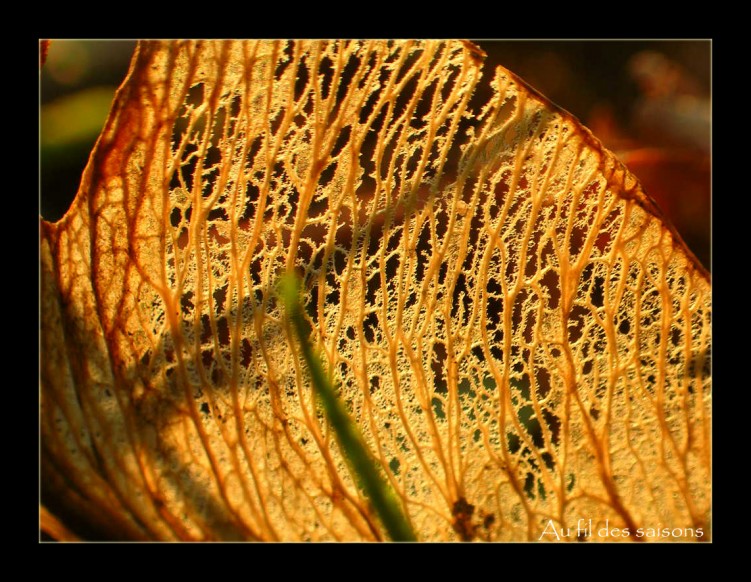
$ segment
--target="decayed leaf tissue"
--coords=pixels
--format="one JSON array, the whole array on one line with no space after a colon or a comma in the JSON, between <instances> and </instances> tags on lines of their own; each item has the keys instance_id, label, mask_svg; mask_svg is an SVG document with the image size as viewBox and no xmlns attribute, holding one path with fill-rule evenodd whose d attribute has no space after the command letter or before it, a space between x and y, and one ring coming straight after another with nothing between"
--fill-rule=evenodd
<instances>
[{"instance_id":1,"label":"decayed leaf tissue","mask_svg":"<svg viewBox=\"0 0 751 582\"><path fill-rule=\"evenodd\" d=\"M711 286L707 274L625 167L570 115L552 105L507 70L483 71L483 52L465 41L140 42L69 213L57 223L41 222L41 451L43 530L68 532L51 514L105 540L373 541L387 539L379 520L350 473L322 412L275 290L282 273L297 272L314 347L421 541L706 541L711 539ZM479 83L492 83L494 98L479 107L472 98Z\"/></svg>"}]
</instances>

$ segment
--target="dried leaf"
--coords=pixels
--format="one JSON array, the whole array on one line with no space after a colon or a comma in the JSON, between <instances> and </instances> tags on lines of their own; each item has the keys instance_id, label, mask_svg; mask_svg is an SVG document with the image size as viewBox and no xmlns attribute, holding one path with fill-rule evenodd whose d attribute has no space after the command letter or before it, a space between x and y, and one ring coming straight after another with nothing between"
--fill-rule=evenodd
<instances>
[{"instance_id":1,"label":"dried leaf","mask_svg":"<svg viewBox=\"0 0 751 582\"><path fill-rule=\"evenodd\" d=\"M381 540L384 535L366 499L353 482L316 400L273 289L280 275L294 269L303 279L310 333L342 398L392 483L420 540L710 539L710 279L629 172L586 130L502 68L494 72L494 98L480 109L470 100L480 79L483 53L469 44L437 41L141 42L87 169L74 205L58 224L42 223L42 462L44 497L59 507L73 508L104 536L113 539Z\"/></svg>"}]
</instances>

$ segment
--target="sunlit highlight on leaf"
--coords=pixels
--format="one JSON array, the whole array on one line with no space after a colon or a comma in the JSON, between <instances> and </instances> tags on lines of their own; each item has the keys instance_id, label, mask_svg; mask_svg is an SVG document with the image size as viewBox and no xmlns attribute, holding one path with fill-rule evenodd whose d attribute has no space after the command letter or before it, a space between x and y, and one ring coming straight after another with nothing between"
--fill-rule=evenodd
<instances>
[{"instance_id":1,"label":"sunlit highlight on leaf","mask_svg":"<svg viewBox=\"0 0 751 582\"><path fill-rule=\"evenodd\" d=\"M629 529L629 539L651 539L648 528L670 528L672 539L709 539L711 513L710 279L632 176L588 131L502 68L490 73L495 97L479 108L471 101L482 69L482 54L467 42L141 42L90 162L74 205L60 223L42 223L42 469L45 501L76 512L103 536L116 539L209 540L381 540L380 524L352 476L325 420L275 291L276 280L288 270L300 274L309 336L346 408L407 513L419 540L556 541L549 527L575 532L560 539L612 540L597 533L604 526ZM592 519L594 527L580 536L579 521Z\"/></svg>"}]
</instances>

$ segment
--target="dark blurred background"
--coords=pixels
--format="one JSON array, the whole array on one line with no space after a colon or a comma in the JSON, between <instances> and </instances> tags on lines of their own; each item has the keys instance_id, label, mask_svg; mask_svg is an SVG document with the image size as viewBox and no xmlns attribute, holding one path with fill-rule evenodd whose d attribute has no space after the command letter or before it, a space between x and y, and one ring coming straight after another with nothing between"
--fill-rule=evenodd
<instances>
[{"instance_id":1,"label":"dark blurred background","mask_svg":"<svg viewBox=\"0 0 751 582\"><path fill-rule=\"evenodd\" d=\"M710 191L711 177L710 132L711 42L706 40L654 41L557 41L474 40L487 54L487 76L497 64L507 67L563 109L572 113L629 167L655 199L705 267L710 269ZM63 216L75 195L82 172L111 105L114 92L126 74L135 41L84 41L52 40L40 78L40 149L41 183L40 212L45 220L55 221Z\"/></svg>"},{"instance_id":2,"label":"dark blurred background","mask_svg":"<svg viewBox=\"0 0 751 582\"><path fill-rule=\"evenodd\" d=\"M46 220L57 221L64 215L76 194L82 173L94 144L102 129L111 105L115 91L125 77L136 43L132 41L91 41L51 40L40 76L40 214Z\"/></svg>"}]
</instances>

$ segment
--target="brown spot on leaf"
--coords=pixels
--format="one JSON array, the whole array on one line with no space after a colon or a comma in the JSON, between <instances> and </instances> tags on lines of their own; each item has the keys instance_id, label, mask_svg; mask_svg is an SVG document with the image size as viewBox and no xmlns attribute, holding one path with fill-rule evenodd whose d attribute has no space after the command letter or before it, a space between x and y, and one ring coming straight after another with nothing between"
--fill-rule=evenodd
<instances>
[{"instance_id":1,"label":"brown spot on leaf","mask_svg":"<svg viewBox=\"0 0 751 582\"><path fill-rule=\"evenodd\" d=\"M454 504L452 510L453 519L452 526L454 530L460 537L462 541L471 541L475 536L476 526L472 524L472 517L475 510L475 506L467 502L465 498L461 497Z\"/></svg>"}]
</instances>

